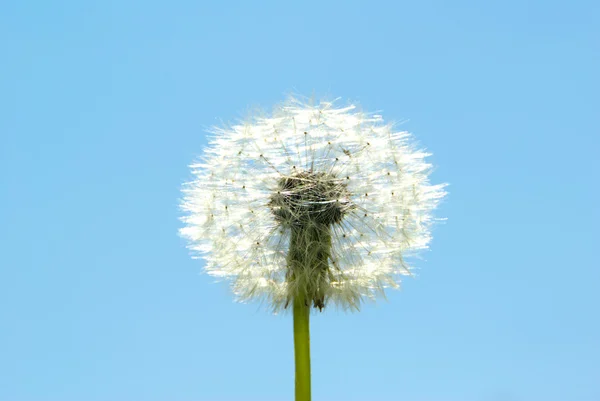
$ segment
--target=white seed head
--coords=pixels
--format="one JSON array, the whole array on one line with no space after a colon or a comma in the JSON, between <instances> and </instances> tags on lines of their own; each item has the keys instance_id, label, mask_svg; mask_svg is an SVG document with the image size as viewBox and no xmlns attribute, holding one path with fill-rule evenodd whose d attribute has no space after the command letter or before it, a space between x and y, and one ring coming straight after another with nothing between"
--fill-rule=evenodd
<instances>
[{"instance_id":1,"label":"white seed head","mask_svg":"<svg viewBox=\"0 0 600 401\"><path fill-rule=\"evenodd\" d=\"M370 115L357 111L355 106L337 107L332 103L308 104L291 98L275 108L272 116L261 116L228 128L212 128L213 137L200 162L191 166L195 179L185 185L182 206L185 226L179 231L189 242L190 249L206 260L206 271L213 276L229 279L239 300L259 299L266 301L276 310L286 307L293 297L301 296L321 310L328 302L344 308L358 309L363 299L374 299L389 287L398 287L401 275L411 274L407 259L429 246L432 212L445 194L445 184L431 185L427 179L432 166L425 161L428 154L415 148L410 133L396 131L378 115Z\"/></svg>"}]
</instances>

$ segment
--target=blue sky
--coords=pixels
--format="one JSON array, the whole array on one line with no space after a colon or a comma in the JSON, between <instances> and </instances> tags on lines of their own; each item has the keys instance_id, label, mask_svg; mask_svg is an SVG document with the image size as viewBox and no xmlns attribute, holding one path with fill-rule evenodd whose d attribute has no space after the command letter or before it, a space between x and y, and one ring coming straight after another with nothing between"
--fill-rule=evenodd
<instances>
[{"instance_id":1,"label":"blue sky","mask_svg":"<svg viewBox=\"0 0 600 401\"><path fill-rule=\"evenodd\" d=\"M291 400L294 390L291 316L272 316L258 305L234 303L227 287L202 274L202 263L191 259L178 232L180 185L191 177L187 167L206 145L205 128L245 116L254 106L269 108L291 92L356 100L367 110L380 110L387 120L401 121L434 156L433 182L450 182L450 194L437 213L449 220L435 228L432 248L419 263L418 277L406 280L402 290L354 315L330 310L312 319L313 399L335 401L600 401L600 271L596 252L599 241L599 137L600 5L592 1L401 2L313 1L296 2L98 1L5 1L0 8L0 401L179 401Z\"/></svg>"}]
</instances>

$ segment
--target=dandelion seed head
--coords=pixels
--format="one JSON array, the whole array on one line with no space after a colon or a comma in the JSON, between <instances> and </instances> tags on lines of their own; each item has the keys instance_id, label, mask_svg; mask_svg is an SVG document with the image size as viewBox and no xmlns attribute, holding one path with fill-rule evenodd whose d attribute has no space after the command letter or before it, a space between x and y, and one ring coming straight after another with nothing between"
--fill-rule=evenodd
<instances>
[{"instance_id":1,"label":"dandelion seed head","mask_svg":"<svg viewBox=\"0 0 600 401\"><path fill-rule=\"evenodd\" d=\"M264 300L275 310L285 308L293 297L301 296L319 310L331 303L346 309L358 309L363 300L374 299L388 288L397 288L402 275L410 274L411 268L407 260L428 247L434 210L445 194L444 184L433 185L427 180L432 166L425 160L429 154L416 148L412 136L406 132L398 132L379 115L362 113L354 106L338 107L329 101L312 104L292 98L275 108L271 116L260 116L228 128L212 128L213 136L200 161L190 167L195 178L183 187L184 226L180 231L193 253L206 261L206 270L210 275L228 280L239 300Z\"/></svg>"}]
</instances>

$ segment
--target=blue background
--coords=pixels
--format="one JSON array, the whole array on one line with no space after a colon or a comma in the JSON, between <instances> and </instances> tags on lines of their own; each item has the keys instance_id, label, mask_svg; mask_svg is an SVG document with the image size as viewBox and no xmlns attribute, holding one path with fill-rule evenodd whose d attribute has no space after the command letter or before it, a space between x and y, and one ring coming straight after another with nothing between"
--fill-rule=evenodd
<instances>
[{"instance_id":1,"label":"blue background","mask_svg":"<svg viewBox=\"0 0 600 401\"><path fill-rule=\"evenodd\" d=\"M449 220L435 228L432 250L424 255L417 278L405 280L403 289L353 315L330 310L312 319L314 400L509 401L600 401L599 236L599 137L600 5L593 1L413 1L409 2L307 1L200 2L196 1L3 1L0 5L0 397L2 401L291 400L293 395L293 356L290 315L273 316L256 304L235 304L227 287L200 273L203 264L190 258L184 241L178 237L180 185L192 177L187 167L206 145L205 128L244 116L257 105L268 109L291 92L356 100L367 110L381 111L387 120L401 121L434 156L433 182L450 182L450 195L436 214Z\"/></svg>"}]
</instances>

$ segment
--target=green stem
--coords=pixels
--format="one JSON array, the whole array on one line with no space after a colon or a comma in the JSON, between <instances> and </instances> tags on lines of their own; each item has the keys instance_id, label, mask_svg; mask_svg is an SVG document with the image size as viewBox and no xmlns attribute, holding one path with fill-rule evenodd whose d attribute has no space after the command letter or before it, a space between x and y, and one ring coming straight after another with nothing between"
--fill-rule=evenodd
<instances>
[{"instance_id":1,"label":"green stem","mask_svg":"<svg viewBox=\"0 0 600 401\"><path fill-rule=\"evenodd\" d=\"M291 231L290 246L287 260L288 264L288 278L291 289L287 299L293 302L295 368L295 401L311 401L310 339L309 328L310 309L312 305L321 309L325 306L325 291L328 285L328 263L331 246L331 233L327 226L319 224L312 224L305 227L293 227Z\"/></svg>"},{"instance_id":2,"label":"green stem","mask_svg":"<svg viewBox=\"0 0 600 401\"><path fill-rule=\"evenodd\" d=\"M310 345L309 324L310 308L303 299L295 298L293 308L294 341L295 361L295 401L311 401Z\"/></svg>"}]
</instances>

